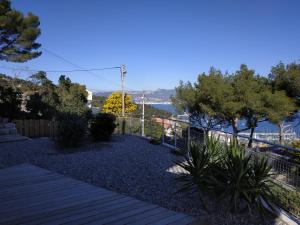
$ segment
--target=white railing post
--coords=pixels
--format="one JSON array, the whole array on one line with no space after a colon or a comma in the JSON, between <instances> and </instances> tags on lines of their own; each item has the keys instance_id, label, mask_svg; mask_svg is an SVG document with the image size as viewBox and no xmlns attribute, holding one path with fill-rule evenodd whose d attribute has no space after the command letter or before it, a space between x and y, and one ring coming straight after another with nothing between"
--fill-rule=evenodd
<instances>
[{"instance_id":1,"label":"white railing post","mask_svg":"<svg viewBox=\"0 0 300 225\"><path fill-rule=\"evenodd\" d=\"M130 115L130 127L129 125L130 129L130 134L132 134L132 117Z\"/></svg>"},{"instance_id":2,"label":"white railing post","mask_svg":"<svg viewBox=\"0 0 300 225\"><path fill-rule=\"evenodd\" d=\"M190 151L190 149L191 145L190 147L191 143L190 130L190 124L188 124L188 134L187 137L188 135L187 140L188 147L187 145L188 151L189 153Z\"/></svg>"},{"instance_id":3,"label":"white railing post","mask_svg":"<svg viewBox=\"0 0 300 225\"><path fill-rule=\"evenodd\" d=\"M174 148L176 151L177 147L177 140L176 127L176 120L174 126L175 126L174 129Z\"/></svg>"}]
</instances>

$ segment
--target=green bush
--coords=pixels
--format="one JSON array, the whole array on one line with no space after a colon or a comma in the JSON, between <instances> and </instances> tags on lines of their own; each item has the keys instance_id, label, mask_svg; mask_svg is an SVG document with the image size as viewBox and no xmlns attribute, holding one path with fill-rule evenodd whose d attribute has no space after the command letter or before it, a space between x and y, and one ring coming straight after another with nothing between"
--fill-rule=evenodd
<instances>
[{"instance_id":1,"label":"green bush","mask_svg":"<svg viewBox=\"0 0 300 225\"><path fill-rule=\"evenodd\" d=\"M116 118L114 115L106 113L100 113L96 115L94 119L92 119L90 126L90 132L92 136L95 141L105 141L109 140L114 131L116 124L115 125Z\"/></svg>"},{"instance_id":2,"label":"green bush","mask_svg":"<svg viewBox=\"0 0 300 225\"><path fill-rule=\"evenodd\" d=\"M274 194L274 202L279 206L289 212L290 212L298 218L300 218L300 195L299 191L289 190L281 186L277 185L272 188L272 190Z\"/></svg>"},{"instance_id":3,"label":"green bush","mask_svg":"<svg viewBox=\"0 0 300 225\"><path fill-rule=\"evenodd\" d=\"M145 127L145 136L147 136L157 140L161 140L163 133L162 125L161 125L158 123L154 121L150 120L151 121L146 120L144 125Z\"/></svg>"},{"instance_id":4,"label":"green bush","mask_svg":"<svg viewBox=\"0 0 300 225\"><path fill-rule=\"evenodd\" d=\"M155 145L160 145L162 143L160 139L152 138L150 138L149 143Z\"/></svg>"},{"instance_id":5,"label":"green bush","mask_svg":"<svg viewBox=\"0 0 300 225\"><path fill-rule=\"evenodd\" d=\"M85 133L87 125L87 121L84 119L74 114L66 113L59 115L58 121L59 121L57 138L56 139L59 145L60 146L66 148L79 146L80 143Z\"/></svg>"}]
</instances>

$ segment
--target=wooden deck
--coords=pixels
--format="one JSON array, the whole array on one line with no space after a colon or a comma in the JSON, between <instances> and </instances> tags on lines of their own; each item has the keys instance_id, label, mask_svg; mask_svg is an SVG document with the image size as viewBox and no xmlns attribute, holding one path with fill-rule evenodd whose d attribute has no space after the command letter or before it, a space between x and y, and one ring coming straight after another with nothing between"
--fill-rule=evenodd
<instances>
[{"instance_id":1,"label":"wooden deck","mask_svg":"<svg viewBox=\"0 0 300 225\"><path fill-rule=\"evenodd\" d=\"M179 213L120 194L60 175L28 164L20 165L0 170L0 224L76 224L135 224L139 225L146 224L200 224L198 220L185 214Z\"/></svg>"}]
</instances>

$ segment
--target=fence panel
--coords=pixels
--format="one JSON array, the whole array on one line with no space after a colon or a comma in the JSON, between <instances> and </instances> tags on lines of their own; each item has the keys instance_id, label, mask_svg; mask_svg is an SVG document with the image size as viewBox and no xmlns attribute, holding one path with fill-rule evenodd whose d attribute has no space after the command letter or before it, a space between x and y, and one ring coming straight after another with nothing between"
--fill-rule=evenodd
<instances>
[{"instance_id":1,"label":"fence panel","mask_svg":"<svg viewBox=\"0 0 300 225\"><path fill-rule=\"evenodd\" d=\"M57 133L58 121L40 120L16 120L14 121L13 121L16 125L17 130L18 134L29 137L33 138L42 137L53 137L57 135Z\"/></svg>"}]
</instances>

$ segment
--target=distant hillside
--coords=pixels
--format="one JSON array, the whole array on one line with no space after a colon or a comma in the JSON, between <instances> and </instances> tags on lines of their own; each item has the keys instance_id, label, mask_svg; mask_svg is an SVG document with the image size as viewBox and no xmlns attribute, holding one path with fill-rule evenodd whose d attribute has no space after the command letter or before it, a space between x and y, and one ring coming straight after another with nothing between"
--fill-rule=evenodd
<instances>
[{"instance_id":1,"label":"distant hillside","mask_svg":"<svg viewBox=\"0 0 300 225\"><path fill-rule=\"evenodd\" d=\"M146 90L145 93L146 101L157 102L169 102L172 95L175 95L175 89L158 89L154 91ZM134 101L138 101L142 96L142 91L126 91L126 93L132 96L133 96ZM97 92L93 94L96 96L103 96L107 97L107 96L111 95L112 91L104 91L102 92Z\"/></svg>"}]
</instances>

